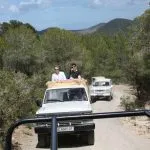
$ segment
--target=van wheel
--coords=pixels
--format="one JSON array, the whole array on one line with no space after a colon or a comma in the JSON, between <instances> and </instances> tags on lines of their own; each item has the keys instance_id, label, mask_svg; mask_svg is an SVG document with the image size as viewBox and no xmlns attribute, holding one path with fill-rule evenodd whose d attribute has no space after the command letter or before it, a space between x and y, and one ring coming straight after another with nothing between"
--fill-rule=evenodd
<instances>
[{"instance_id":1,"label":"van wheel","mask_svg":"<svg viewBox=\"0 0 150 150\"><path fill-rule=\"evenodd\" d=\"M109 101L113 100L112 99L112 96L108 96L107 99Z\"/></svg>"},{"instance_id":2,"label":"van wheel","mask_svg":"<svg viewBox=\"0 0 150 150\"><path fill-rule=\"evenodd\" d=\"M111 96L111 100L113 100L113 96Z\"/></svg>"}]
</instances>

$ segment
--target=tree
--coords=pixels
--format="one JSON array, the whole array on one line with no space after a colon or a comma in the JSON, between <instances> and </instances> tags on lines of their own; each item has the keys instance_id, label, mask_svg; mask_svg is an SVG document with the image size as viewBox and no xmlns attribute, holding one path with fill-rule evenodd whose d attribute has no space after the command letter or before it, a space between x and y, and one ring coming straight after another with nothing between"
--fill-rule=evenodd
<instances>
[{"instance_id":1,"label":"tree","mask_svg":"<svg viewBox=\"0 0 150 150\"><path fill-rule=\"evenodd\" d=\"M45 67L49 66L49 68L57 64L61 65L62 69L65 71L69 70L68 69L69 64L73 61L75 61L81 65L82 65L83 51L84 49L80 43L79 39L78 41L78 35L77 37L74 33L56 28L48 30L45 34L42 35L40 39L41 43L41 49L43 53L43 54L42 58L46 66Z\"/></svg>"},{"instance_id":2,"label":"tree","mask_svg":"<svg viewBox=\"0 0 150 150\"><path fill-rule=\"evenodd\" d=\"M34 100L32 91L33 91L32 86L30 86L30 82L28 82L28 77L21 73L17 73L17 74L13 72L2 70L4 71L0 71L0 127L1 131L0 133L0 137L4 139L6 134L6 132L12 123L16 120L23 117L31 116L33 112L34 114L36 109L36 108Z\"/></svg>"},{"instance_id":3,"label":"tree","mask_svg":"<svg viewBox=\"0 0 150 150\"><path fill-rule=\"evenodd\" d=\"M25 24L19 21L15 20L10 20L9 23L5 22L2 23L2 31L3 33L7 32L10 28L13 29L18 28L22 26L24 26L30 29L35 33L36 33L36 32L35 28L28 23L25 23Z\"/></svg>"},{"instance_id":4,"label":"tree","mask_svg":"<svg viewBox=\"0 0 150 150\"><path fill-rule=\"evenodd\" d=\"M5 50L7 46L6 42L3 37L0 37L0 69L4 68L3 67L3 60L4 48Z\"/></svg>"},{"instance_id":5,"label":"tree","mask_svg":"<svg viewBox=\"0 0 150 150\"><path fill-rule=\"evenodd\" d=\"M138 25L134 26L134 31L131 38L130 47L129 45L130 51L129 50L130 57L129 55L130 59L129 63L127 66L127 71L129 79L136 90L136 94L137 98L136 102L139 107L143 107L144 106L146 102L150 100L150 61L149 63L150 57L150 27L149 23L150 19L150 9L147 9L144 14L138 18L137 17L138 22L137 20Z\"/></svg>"},{"instance_id":6,"label":"tree","mask_svg":"<svg viewBox=\"0 0 150 150\"><path fill-rule=\"evenodd\" d=\"M12 29L11 28L5 33L4 37L9 47L5 48L3 56L3 61L4 67L10 70L15 70L15 72L21 71L22 72L30 76L31 75L35 72L36 72L38 68L38 64L37 60L39 51L38 46L38 41L36 35L32 30L24 26L19 26L18 28Z\"/></svg>"}]
</instances>

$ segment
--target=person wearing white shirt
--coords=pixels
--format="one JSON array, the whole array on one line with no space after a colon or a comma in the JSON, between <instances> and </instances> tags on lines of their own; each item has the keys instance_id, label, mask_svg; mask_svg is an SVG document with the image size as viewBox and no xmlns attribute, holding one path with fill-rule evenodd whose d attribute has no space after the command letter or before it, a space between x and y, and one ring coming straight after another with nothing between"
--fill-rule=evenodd
<instances>
[{"instance_id":1,"label":"person wearing white shirt","mask_svg":"<svg viewBox=\"0 0 150 150\"><path fill-rule=\"evenodd\" d=\"M61 72L58 66L55 66L55 73L52 74L52 76L51 80L53 81L57 81L66 80L66 77L64 72L62 70Z\"/></svg>"}]
</instances>

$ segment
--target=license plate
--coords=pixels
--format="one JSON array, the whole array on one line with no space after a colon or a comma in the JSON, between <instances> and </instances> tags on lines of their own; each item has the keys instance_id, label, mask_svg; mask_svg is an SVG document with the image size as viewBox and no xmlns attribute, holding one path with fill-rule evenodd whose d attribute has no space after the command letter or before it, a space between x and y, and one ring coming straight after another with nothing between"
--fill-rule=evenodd
<instances>
[{"instance_id":1,"label":"license plate","mask_svg":"<svg viewBox=\"0 0 150 150\"><path fill-rule=\"evenodd\" d=\"M69 126L67 127L57 127L57 132L63 132L74 131L74 127L73 126Z\"/></svg>"},{"instance_id":2,"label":"license plate","mask_svg":"<svg viewBox=\"0 0 150 150\"><path fill-rule=\"evenodd\" d=\"M95 92L95 94L99 94L99 95L104 93L102 92L104 91L99 91Z\"/></svg>"}]
</instances>

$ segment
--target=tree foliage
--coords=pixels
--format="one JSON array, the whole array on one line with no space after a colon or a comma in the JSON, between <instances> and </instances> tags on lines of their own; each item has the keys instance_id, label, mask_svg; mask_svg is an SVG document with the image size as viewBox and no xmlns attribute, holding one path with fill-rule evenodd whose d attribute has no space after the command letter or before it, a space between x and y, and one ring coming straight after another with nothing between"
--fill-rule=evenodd
<instances>
[{"instance_id":1,"label":"tree foliage","mask_svg":"<svg viewBox=\"0 0 150 150\"><path fill-rule=\"evenodd\" d=\"M28 75L32 75L35 71L36 72L38 66L37 65L38 50L36 49L37 47L37 40L36 36L31 29L26 28L28 27L23 26L19 26L19 27L14 29L10 28L5 34L4 36L6 43L7 41L7 46L4 50L3 57L3 67L8 69L13 70L16 72L20 71Z\"/></svg>"},{"instance_id":2,"label":"tree foliage","mask_svg":"<svg viewBox=\"0 0 150 150\"><path fill-rule=\"evenodd\" d=\"M129 46L129 55L130 59L128 64L127 67L127 71L129 79L136 89L137 101L136 101L139 106L142 107L144 106L146 102L150 100L150 41L150 23L149 25L150 17L150 9L146 11L145 12L145 13L137 19L138 23L137 25L133 26L134 29L132 34L131 39Z\"/></svg>"},{"instance_id":3,"label":"tree foliage","mask_svg":"<svg viewBox=\"0 0 150 150\"><path fill-rule=\"evenodd\" d=\"M11 29L9 28L13 29L17 28L21 26L25 26L29 29L31 29L35 34L36 32L35 28L28 23L25 23L25 24L19 21L15 20L10 20L9 23L5 22L3 22L2 27L2 29L3 33L7 32L7 30Z\"/></svg>"},{"instance_id":4,"label":"tree foliage","mask_svg":"<svg viewBox=\"0 0 150 150\"><path fill-rule=\"evenodd\" d=\"M1 136L6 133L7 130L11 123L18 119L19 118L25 117L31 115L34 110L35 110L34 99L32 99L32 95L31 90L32 92L32 86L30 86L30 84L27 79L27 76L21 73L17 73L17 74L13 72L2 70L4 71L0 71L0 122Z\"/></svg>"}]
</instances>

